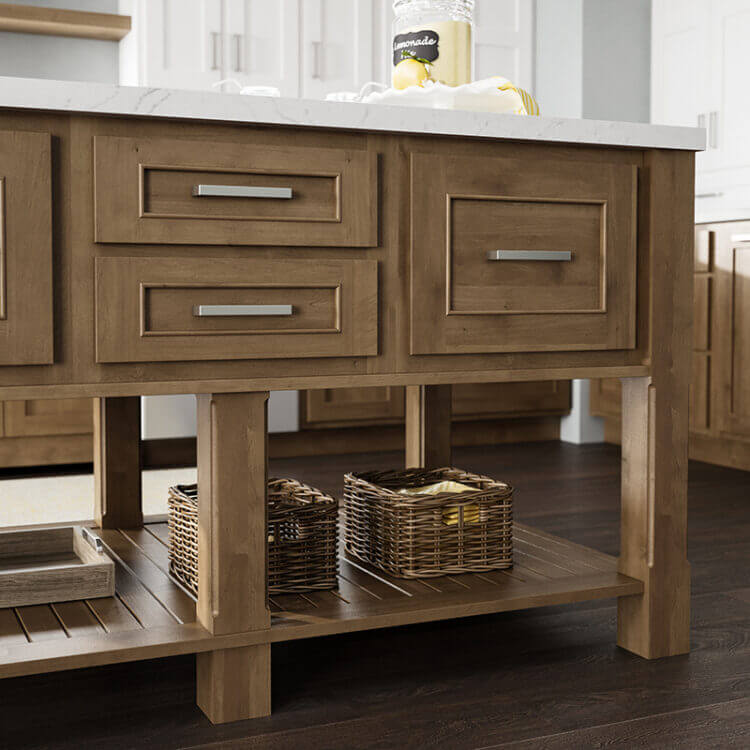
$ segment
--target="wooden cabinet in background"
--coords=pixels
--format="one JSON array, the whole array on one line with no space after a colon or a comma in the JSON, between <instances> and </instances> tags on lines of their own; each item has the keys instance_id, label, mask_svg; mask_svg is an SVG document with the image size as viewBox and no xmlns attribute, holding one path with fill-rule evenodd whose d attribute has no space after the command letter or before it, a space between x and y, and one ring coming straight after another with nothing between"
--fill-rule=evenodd
<instances>
[{"instance_id":1,"label":"wooden cabinet in background","mask_svg":"<svg viewBox=\"0 0 750 750\"><path fill-rule=\"evenodd\" d=\"M695 236L693 347L690 394L690 458L750 471L750 222L732 222L697 226ZM592 414L605 417L605 437L610 442L620 442L621 386L618 380L592 380L590 407Z\"/></svg>"},{"instance_id":2,"label":"wooden cabinet in background","mask_svg":"<svg viewBox=\"0 0 750 750\"><path fill-rule=\"evenodd\" d=\"M52 399L0 402L0 468L53 465L90 462L93 456L92 443L93 421L92 400L88 398Z\"/></svg>"}]
</instances>

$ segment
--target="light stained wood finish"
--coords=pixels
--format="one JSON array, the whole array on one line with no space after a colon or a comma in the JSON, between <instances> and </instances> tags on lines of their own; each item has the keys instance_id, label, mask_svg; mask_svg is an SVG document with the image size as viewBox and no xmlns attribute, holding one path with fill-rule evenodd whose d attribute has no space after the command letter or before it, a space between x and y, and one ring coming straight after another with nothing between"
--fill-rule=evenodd
<instances>
[{"instance_id":1,"label":"light stained wood finish","mask_svg":"<svg viewBox=\"0 0 750 750\"><path fill-rule=\"evenodd\" d=\"M93 430L92 399L40 399L35 400L7 402L4 409L5 437L15 437L92 434Z\"/></svg>"},{"instance_id":2,"label":"light stained wood finish","mask_svg":"<svg viewBox=\"0 0 750 750\"><path fill-rule=\"evenodd\" d=\"M199 498L198 591L197 618L199 623L214 635L266 630L271 626L267 599L267 392L203 395L198 396L198 486ZM253 718L270 714L270 645L261 645L235 650L200 654L197 661L197 702L213 723Z\"/></svg>"},{"instance_id":3,"label":"light stained wood finish","mask_svg":"<svg viewBox=\"0 0 750 750\"><path fill-rule=\"evenodd\" d=\"M141 482L140 446L141 426L140 399L136 397L122 398L102 398L93 400L94 422L94 435L93 439L94 455L95 517L97 525L104 529L121 528L134 528L143 525Z\"/></svg>"},{"instance_id":4,"label":"light stained wood finish","mask_svg":"<svg viewBox=\"0 0 750 750\"><path fill-rule=\"evenodd\" d=\"M745 354L750 349L750 307L745 303L748 272L743 265L744 257L750 257L750 245L734 239L747 235L750 230L749 222L731 222L695 227L695 249L693 355L691 368L689 456L694 459L750 471L750 420L748 416L747 374L750 364ZM620 442L621 409L619 380L597 380L591 392L591 413L606 417L605 438L611 442Z\"/></svg>"},{"instance_id":5,"label":"light stained wood finish","mask_svg":"<svg viewBox=\"0 0 750 750\"><path fill-rule=\"evenodd\" d=\"M452 399L452 412L454 420L475 420L520 417L562 415L568 413L571 407L570 383L566 381L530 381L522 383L461 384L453 386Z\"/></svg>"},{"instance_id":6,"label":"light stained wood finish","mask_svg":"<svg viewBox=\"0 0 750 750\"><path fill-rule=\"evenodd\" d=\"M300 413L302 427L311 429L345 427L350 426L366 426L378 424L398 424L403 423L405 411L405 395L403 387L384 386L342 389L326 389L306 391L302 395Z\"/></svg>"},{"instance_id":7,"label":"light stained wood finish","mask_svg":"<svg viewBox=\"0 0 750 750\"><path fill-rule=\"evenodd\" d=\"M363 356L377 354L377 263L372 261L318 261L149 258L100 258L96 260L97 362L143 362L271 358ZM195 305L292 305L292 316L237 316L200 318L193 315Z\"/></svg>"},{"instance_id":8,"label":"light stained wood finish","mask_svg":"<svg viewBox=\"0 0 750 750\"><path fill-rule=\"evenodd\" d=\"M276 148L213 141L209 150L200 142L138 138L96 137L95 142L96 200L96 241L102 242L169 243L228 245L310 245L364 247L377 245L377 161L374 153L328 149ZM292 199L192 197L192 188L200 184L293 188Z\"/></svg>"},{"instance_id":9,"label":"light stained wood finish","mask_svg":"<svg viewBox=\"0 0 750 750\"><path fill-rule=\"evenodd\" d=\"M106 555L98 553L82 536L80 527L0 532L0 609L99 597L112 596L115 590L114 575L114 564Z\"/></svg>"},{"instance_id":10,"label":"light stained wood finish","mask_svg":"<svg viewBox=\"0 0 750 750\"><path fill-rule=\"evenodd\" d=\"M53 363L52 252L52 205L51 142L49 133L39 133L0 131L0 365L40 365Z\"/></svg>"},{"instance_id":11,"label":"light stained wood finish","mask_svg":"<svg viewBox=\"0 0 750 750\"><path fill-rule=\"evenodd\" d=\"M644 582L644 595L618 599L618 645L646 658L656 658L689 652L690 644L690 569L687 559L687 508L688 418L692 315L692 257L694 160L681 153L651 152L647 158L647 207L640 224L643 240L656 250L652 258L653 278L651 320L653 337L651 378L623 379L622 505L620 571Z\"/></svg>"},{"instance_id":12,"label":"light stained wood finish","mask_svg":"<svg viewBox=\"0 0 750 750\"><path fill-rule=\"evenodd\" d=\"M72 435L38 436L0 439L0 468L6 468L84 463L89 463L93 461L93 445L92 434L86 435Z\"/></svg>"},{"instance_id":13,"label":"light stained wood finish","mask_svg":"<svg viewBox=\"0 0 750 750\"><path fill-rule=\"evenodd\" d=\"M342 557L337 591L272 597L271 628L214 637L194 621L196 605L191 598L168 577L167 534L166 523L135 530L109 530L100 533L116 567L116 597L78 602L95 615L93 623L79 607L22 607L15 610L0 610L0 678L190 653L205 654L218 650L234 651L236 659L206 660L218 672L229 672L232 662L248 669L264 669L255 684L267 685L263 648L270 643L443 619L638 594L643 590L643 583L618 573L615 558L517 523L514 532L515 564L513 570L474 575L449 576L424 582L398 580ZM213 695L218 711L230 711L232 696ZM238 675L235 685L243 699L252 684Z\"/></svg>"},{"instance_id":14,"label":"light stained wood finish","mask_svg":"<svg viewBox=\"0 0 750 750\"><path fill-rule=\"evenodd\" d=\"M30 5L2 3L0 7L0 31L83 38L110 41L119 41L131 30L131 17L114 14L29 6Z\"/></svg>"},{"instance_id":15,"label":"light stained wood finish","mask_svg":"<svg viewBox=\"0 0 750 750\"><path fill-rule=\"evenodd\" d=\"M632 166L571 164L553 161L534 163L510 159L466 159L458 156L411 154L412 213L411 262L411 354L518 352L601 349L627 349L635 347L636 301L636 240L637 172ZM571 262L489 261L486 253L497 250L572 251Z\"/></svg>"},{"instance_id":16,"label":"light stained wood finish","mask_svg":"<svg viewBox=\"0 0 750 750\"><path fill-rule=\"evenodd\" d=\"M452 389L450 385L437 386L407 386L406 391L406 467L440 468L451 465L451 393Z\"/></svg>"}]
</instances>

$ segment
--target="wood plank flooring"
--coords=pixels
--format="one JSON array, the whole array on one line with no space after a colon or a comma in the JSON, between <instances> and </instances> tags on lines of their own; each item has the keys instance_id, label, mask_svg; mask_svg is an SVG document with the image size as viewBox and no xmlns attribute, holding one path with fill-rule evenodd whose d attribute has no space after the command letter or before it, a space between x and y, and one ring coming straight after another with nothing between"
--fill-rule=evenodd
<instances>
[{"instance_id":1,"label":"wood plank flooring","mask_svg":"<svg viewBox=\"0 0 750 750\"><path fill-rule=\"evenodd\" d=\"M750 484L750 474L701 464L691 464L689 556L693 567L692 655L649 663L615 648L615 610L611 601L597 601L276 644L273 648L274 716L266 719L213 728L194 705L194 658L189 656L0 681L0 747L4 748L213 748L450 748L548 747L743 748L750 746ZM619 452L612 446L573 446L553 443L456 450L456 466L503 477L518 487L515 514L522 522L613 555L618 549ZM399 465L398 454L274 461L272 473L298 477L329 491L339 491L342 472ZM56 615L77 633L102 625L103 616L94 623L80 607ZM56 633L53 624L31 612L26 618L39 639ZM142 538L136 546L158 571L159 564L150 539ZM0 613L0 632L23 626ZM357 571L351 570L351 589L368 598L357 586Z\"/></svg>"}]
</instances>

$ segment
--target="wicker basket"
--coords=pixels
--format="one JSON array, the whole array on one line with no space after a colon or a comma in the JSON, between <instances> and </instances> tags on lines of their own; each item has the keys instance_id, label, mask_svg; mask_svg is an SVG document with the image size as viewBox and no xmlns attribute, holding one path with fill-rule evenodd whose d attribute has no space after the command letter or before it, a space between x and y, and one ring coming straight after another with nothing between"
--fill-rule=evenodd
<instances>
[{"instance_id":1,"label":"wicker basket","mask_svg":"<svg viewBox=\"0 0 750 750\"><path fill-rule=\"evenodd\" d=\"M271 479L268 485L268 592L273 594L301 592L336 588L338 562L337 539L338 505L337 501L315 489L290 479ZM169 547L170 569L172 574L197 596L198 588L198 501L196 485L182 485L170 488L168 506Z\"/></svg>"},{"instance_id":2,"label":"wicker basket","mask_svg":"<svg viewBox=\"0 0 750 750\"><path fill-rule=\"evenodd\" d=\"M394 576L405 578L423 578L451 574L487 571L512 567L512 486L492 479L453 468L442 468L433 470L414 469L347 474L345 478L344 513L344 537L346 551ZM404 495L398 490L425 486L446 480L477 488L475 492L447 493L432 495Z\"/></svg>"}]
</instances>

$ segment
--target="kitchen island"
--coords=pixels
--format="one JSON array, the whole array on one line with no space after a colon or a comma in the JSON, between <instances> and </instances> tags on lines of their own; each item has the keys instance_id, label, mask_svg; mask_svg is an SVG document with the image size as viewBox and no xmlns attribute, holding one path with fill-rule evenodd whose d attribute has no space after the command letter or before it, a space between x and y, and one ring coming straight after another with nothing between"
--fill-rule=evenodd
<instances>
[{"instance_id":1,"label":"kitchen island","mask_svg":"<svg viewBox=\"0 0 750 750\"><path fill-rule=\"evenodd\" d=\"M649 659L689 651L689 567L686 556L687 413L690 365L694 152L703 148L703 130L278 99L3 78L0 92L0 400L95 397L95 471L97 531L117 565L115 598L0 611L0 678L185 653L197 653L198 703L214 723L270 714L270 644L279 641L607 597L618 597L618 645ZM512 571L438 579L433 585L394 579L343 556L337 591L268 598L266 590L267 391L400 384L407 387L407 465L436 467L450 463L450 384L604 377L623 378L622 536L619 560L520 525L515 529L516 563ZM196 393L198 414L199 595L196 601L169 577L163 536L144 525L140 504L139 395Z\"/></svg>"}]
</instances>

